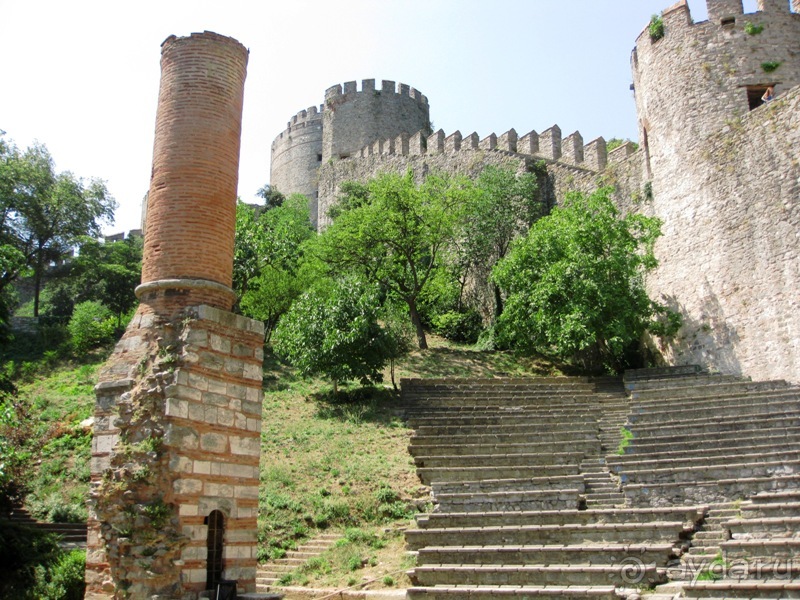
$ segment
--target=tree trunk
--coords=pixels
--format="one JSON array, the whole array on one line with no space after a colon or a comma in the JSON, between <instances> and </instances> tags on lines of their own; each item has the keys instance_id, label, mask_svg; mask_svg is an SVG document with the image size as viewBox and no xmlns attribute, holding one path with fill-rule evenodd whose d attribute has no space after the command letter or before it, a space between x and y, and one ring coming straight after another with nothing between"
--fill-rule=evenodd
<instances>
[{"instance_id":1,"label":"tree trunk","mask_svg":"<svg viewBox=\"0 0 800 600\"><path fill-rule=\"evenodd\" d=\"M34 298L33 317L39 317L39 307L40 291L43 267L43 250L39 248L34 274Z\"/></svg>"},{"instance_id":2,"label":"tree trunk","mask_svg":"<svg viewBox=\"0 0 800 600\"><path fill-rule=\"evenodd\" d=\"M493 284L495 301L495 319L499 318L503 311L504 306L500 287L496 284Z\"/></svg>"},{"instance_id":3,"label":"tree trunk","mask_svg":"<svg viewBox=\"0 0 800 600\"><path fill-rule=\"evenodd\" d=\"M415 299L406 299L409 308L409 312L413 326L414 326L418 343L418 347L421 349L427 349L428 347L420 316L417 310Z\"/></svg>"}]
</instances>

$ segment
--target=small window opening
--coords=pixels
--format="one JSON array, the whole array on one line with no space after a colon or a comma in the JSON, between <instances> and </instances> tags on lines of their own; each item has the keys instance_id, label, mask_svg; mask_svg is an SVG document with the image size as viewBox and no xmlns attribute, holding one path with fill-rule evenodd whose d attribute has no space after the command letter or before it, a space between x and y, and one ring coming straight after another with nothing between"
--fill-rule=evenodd
<instances>
[{"instance_id":1,"label":"small window opening","mask_svg":"<svg viewBox=\"0 0 800 600\"><path fill-rule=\"evenodd\" d=\"M643 127L642 130L642 144L644 152L645 160L645 166L648 179L652 177L651 163L649 145L648 134L647 129Z\"/></svg>"},{"instance_id":2,"label":"small window opening","mask_svg":"<svg viewBox=\"0 0 800 600\"><path fill-rule=\"evenodd\" d=\"M765 103L763 97L768 88L774 88L774 84L766 84L764 85L755 85L747 86L747 96L749 108L752 111Z\"/></svg>"},{"instance_id":3,"label":"small window opening","mask_svg":"<svg viewBox=\"0 0 800 600\"><path fill-rule=\"evenodd\" d=\"M223 569L224 518L223 512L214 509L205 519L205 523L208 527L207 542L207 582L206 589L216 589L216 586L222 581Z\"/></svg>"},{"instance_id":4,"label":"small window opening","mask_svg":"<svg viewBox=\"0 0 800 600\"><path fill-rule=\"evenodd\" d=\"M722 18L720 22L722 27L730 27L735 25L736 19L734 16L729 16L731 17L726 17Z\"/></svg>"},{"instance_id":5,"label":"small window opening","mask_svg":"<svg viewBox=\"0 0 800 600\"><path fill-rule=\"evenodd\" d=\"M322 162L322 154L317 154L317 162Z\"/></svg>"},{"instance_id":6,"label":"small window opening","mask_svg":"<svg viewBox=\"0 0 800 600\"><path fill-rule=\"evenodd\" d=\"M339 159L346 159L350 157L350 155L348 154L340 154L339 157Z\"/></svg>"}]
</instances>

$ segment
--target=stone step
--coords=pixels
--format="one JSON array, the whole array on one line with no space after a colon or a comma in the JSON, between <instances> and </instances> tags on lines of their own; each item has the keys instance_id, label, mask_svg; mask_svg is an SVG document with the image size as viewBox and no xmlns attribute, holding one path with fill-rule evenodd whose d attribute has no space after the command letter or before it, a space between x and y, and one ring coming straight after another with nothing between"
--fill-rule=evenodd
<instances>
[{"instance_id":1,"label":"stone step","mask_svg":"<svg viewBox=\"0 0 800 600\"><path fill-rule=\"evenodd\" d=\"M768 429L743 431L729 430L720 432L702 433L687 431L683 433L660 436L653 436L646 439L633 439L624 454L642 454L650 452L663 452L668 450L679 451L687 450L693 448L735 448L750 445L755 442L761 444L769 443L780 444L784 441L794 444L800 441L800 427L788 427L776 426Z\"/></svg>"},{"instance_id":2,"label":"stone step","mask_svg":"<svg viewBox=\"0 0 800 600\"><path fill-rule=\"evenodd\" d=\"M650 403L655 403L659 400L663 399L678 403L690 399L728 396L738 394L745 394L783 389L790 387L786 381L780 380L771 380L769 381L740 381L713 383L702 385L678 385L662 388L643 390L634 389L629 391L632 405ZM676 380L677 384L681 380Z\"/></svg>"},{"instance_id":3,"label":"stone step","mask_svg":"<svg viewBox=\"0 0 800 600\"><path fill-rule=\"evenodd\" d=\"M649 452L645 455L634 452L621 455L615 454L606 455L605 459L610 470L614 471L617 465L621 463L629 463L635 461L650 461L673 460L677 462L684 461L692 461L717 460L731 456L733 447L703 449L695 447L679 451ZM735 445L736 454L741 456L754 455L762 455L776 453L800 453L800 438L795 444L783 441L777 446L773 443L743 446Z\"/></svg>"},{"instance_id":4,"label":"stone step","mask_svg":"<svg viewBox=\"0 0 800 600\"><path fill-rule=\"evenodd\" d=\"M668 422L687 421L701 418L705 416L737 415L745 412L759 414L774 412L780 412L782 408L796 406L800 396L797 390L791 388L790 390L770 392L769 394L751 395L733 400L727 399L721 402L715 399L681 408L673 407L659 409L652 406L631 405L627 418L630 423L639 423L644 424L658 422Z\"/></svg>"},{"instance_id":5,"label":"stone step","mask_svg":"<svg viewBox=\"0 0 800 600\"><path fill-rule=\"evenodd\" d=\"M433 513L417 517L417 528L424 529L430 527L438 528L455 527L472 527L513 526L537 524L542 525L558 525L604 523L647 523L653 521L681 521L684 525L697 523L706 515L707 506L685 506L683 507L649 508L641 509L635 508L592 510L572 510L463 513Z\"/></svg>"},{"instance_id":6,"label":"stone step","mask_svg":"<svg viewBox=\"0 0 800 600\"><path fill-rule=\"evenodd\" d=\"M513 597L518 599L533 598L540 600L577 600L586 598L594 600L619 600L613 585L597 586L492 586L488 587L461 585L450 586L416 587L408 588L406 596L410 600L473 600L493 600L497 598Z\"/></svg>"},{"instance_id":7,"label":"stone step","mask_svg":"<svg viewBox=\"0 0 800 600\"><path fill-rule=\"evenodd\" d=\"M800 582L792 581L765 581L757 578L756 580L745 580L698 581L684 587L684 598L800 598Z\"/></svg>"},{"instance_id":8,"label":"stone step","mask_svg":"<svg viewBox=\"0 0 800 600\"><path fill-rule=\"evenodd\" d=\"M536 442L526 441L514 443L483 443L461 444L446 443L425 445L417 443L408 448L411 455L415 457L502 454L513 454L548 453L554 449L552 442ZM570 442L568 447L572 451L588 453L599 452L600 448L599 440L575 440Z\"/></svg>"},{"instance_id":9,"label":"stone step","mask_svg":"<svg viewBox=\"0 0 800 600\"><path fill-rule=\"evenodd\" d=\"M789 476L728 479L715 481L627 484L622 488L627 502L635 506L659 506L668 503L678 504L712 502L745 498L756 492L767 490L771 491L790 488L795 489L800 488L800 476L796 475Z\"/></svg>"},{"instance_id":10,"label":"stone step","mask_svg":"<svg viewBox=\"0 0 800 600\"><path fill-rule=\"evenodd\" d=\"M758 504L793 502L800 502L800 489L784 489L786 490L766 491L762 491L755 494L751 495L750 499L753 505Z\"/></svg>"},{"instance_id":11,"label":"stone step","mask_svg":"<svg viewBox=\"0 0 800 600\"><path fill-rule=\"evenodd\" d=\"M752 539L800 537L800 516L788 516L784 517L768 517L758 518L732 519L722 523L722 527L730 532L734 539L748 537Z\"/></svg>"},{"instance_id":12,"label":"stone step","mask_svg":"<svg viewBox=\"0 0 800 600\"><path fill-rule=\"evenodd\" d=\"M441 436L412 436L410 440L410 446L423 446L438 445L444 442L453 445L473 445L525 443L534 438L539 443L563 444L566 448L574 440L597 441L597 431L573 430L575 431L562 431L546 433L537 433L533 435L525 433L512 433L463 435Z\"/></svg>"},{"instance_id":13,"label":"stone step","mask_svg":"<svg viewBox=\"0 0 800 600\"><path fill-rule=\"evenodd\" d=\"M417 557L418 565L439 564L525 565L538 564L562 565L573 564L622 564L626 558L633 557L645 564L653 564L658 567L666 567L668 561L677 557L680 550L668 543L631 544L627 543L605 543L603 544L559 545L495 546L427 547L419 549Z\"/></svg>"},{"instance_id":14,"label":"stone step","mask_svg":"<svg viewBox=\"0 0 800 600\"><path fill-rule=\"evenodd\" d=\"M582 475L554 475L537 477L521 478L474 480L470 481L436 482L431 484L433 494L440 503L444 503L446 497L458 494L479 494L499 492L520 492L565 489L579 489L582 493L586 487Z\"/></svg>"},{"instance_id":15,"label":"stone step","mask_svg":"<svg viewBox=\"0 0 800 600\"><path fill-rule=\"evenodd\" d=\"M727 432L747 432L770 431L775 425L782 428L793 427L800 427L800 408L777 415L771 415L761 418L756 415L745 415L731 419L723 418L717 419L709 418L690 425L678 424L666 424L647 426L628 425L627 429L633 434L633 443L642 440L647 440L652 438L673 437L681 435L693 435L713 434Z\"/></svg>"},{"instance_id":16,"label":"stone step","mask_svg":"<svg viewBox=\"0 0 800 600\"><path fill-rule=\"evenodd\" d=\"M698 365L683 365L641 368L637 369L629 369L624 372L623 377L623 383L626 385L648 380L661 380L676 377L684 377L691 376L703 373L702 368Z\"/></svg>"},{"instance_id":17,"label":"stone step","mask_svg":"<svg viewBox=\"0 0 800 600\"><path fill-rule=\"evenodd\" d=\"M768 518L783 517L793 517L800 514L800 502L791 502L781 503L777 502L767 503L756 503L750 502L748 503L743 503L740 510L742 517L746 519Z\"/></svg>"},{"instance_id":18,"label":"stone step","mask_svg":"<svg viewBox=\"0 0 800 600\"><path fill-rule=\"evenodd\" d=\"M616 584L623 585L627 582L628 574L624 566L586 564L582 565L545 566L541 565L430 565L417 567L409 574L415 585L424 586L449 585L456 581L461 585L481 586L516 585L526 586L535 585L579 585L586 586ZM654 566L645 565L636 576L642 585L651 585L664 582L665 574Z\"/></svg>"},{"instance_id":19,"label":"stone step","mask_svg":"<svg viewBox=\"0 0 800 600\"><path fill-rule=\"evenodd\" d=\"M527 424L560 424L564 422L565 416L561 414L554 414L548 410L539 412L526 410L487 412L479 415L473 414L451 414L424 416L420 413L416 416L408 418L408 425L416 429L427 427L465 427L495 425L500 425L508 423ZM576 423L590 423L594 425L597 421L597 416L589 413L577 411L569 416L569 422Z\"/></svg>"},{"instance_id":20,"label":"stone step","mask_svg":"<svg viewBox=\"0 0 800 600\"><path fill-rule=\"evenodd\" d=\"M461 493L439 494L436 499L439 503L438 509L441 513L460 512L488 512L578 509L582 502L583 486L571 488L524 491L505 491L490 493Z\"/></svg>"},{"instance_id":21,"label":"stone step","mask_svg":"<svg viewBox=\"0 0 800 600\"><path fill-rule=\"evenodd\" d=\"M416 467L421 468L474 467L496 466L500 467L507 466L530 466L540 464L563 465L579 465L584 459L584 454L580 452L555 452L550 454L538 453L502 454L474 455L417 456L414 460Z\"/></svg>"},{"instance_id":22,"label":"stone step","mask_svg":"<svg viewBox=\"0 0 800 600\"><path fill-rule=\"evenodd\" d=\"M502 424L420 427L416 428L412 437L412 444L415 437L450 437L484 435L499 435L504 434L536 436L545 435L562 434L571 438L581 434L587 434L593 437L597 436L599 429L596 422L578 423L571 422L545 423L535 421L528 423L509 422Z\"/></svg>"},{"instance_id":23,"label":"stone step","mask_svg":"<svg viewBox=\"0 0 800 600\"><path fill-rule=\"evenodd\" d=\"M686 465L674 464L667 468L645 468L638 470L627 469L623 464L618 472L620 480L623 485L639 483L671 483L713 481L723 479L767 477L794 475L800 473L800 459L766 462L732 462L727 464L718 462L701 465ZM733 461L740 457L732 457Z\"/></svg>"},{"instance_id":24,"label":"stone step","mask_svg":"<svg viewBox=\"0 0 800 600\"><path fill-rule=\"evenodd\" d=\"M727 560L755 560L760 563L769 564L774 561L800 561L800 538L772 538L768 539L733 539L723 542L720 547Z\"/></svg>"},{"instance_id":25,"label":"stone step","mask_svg":"<svg viewBox=\"0 0 800 600\"><path fill-rule=\"evenodd\" d=\"M746 382L741 377L734 375L705 374L697 373L698 374L684 375L679 377L675 377L651 379L640 379L636 381L626 381L626 388L629 392L634 391L642 392L651 390L670 389L674 387L701 386L723 383L738 382Z\"/></svg>"},{"instance_id":26,"label":"stone step","mask_svg":"<svg viewBox=\"0 0 800 600\"><path fill-rule=\"evenodd\" d=\"M417 468L417 474L422 482L427 485L432 485L437 489L443 489L437 486L448 483L487 481L514 479L534 479L544 477L550 478L559 476L578 475L580 470L577 464L570 465L495 466L475 467L449 467Z\"/></svg>"},{"instance_id":27,"label":"stone step","mask_svg":"<svg viewBox=\"0 0 800 600\"><path fill-rule=\"evenodd\" d=\"M647 523L621 523L503 526L497 527L433 528L406 530L406 540L410 549L417 550L426 546L439 546L478 545L482 546L552 544L612 543L623 539L627 542L643 543L648 542L674 542L680 539L686 539L693 530L681 521L656 521Z\"/></svg>"}]
</instances>

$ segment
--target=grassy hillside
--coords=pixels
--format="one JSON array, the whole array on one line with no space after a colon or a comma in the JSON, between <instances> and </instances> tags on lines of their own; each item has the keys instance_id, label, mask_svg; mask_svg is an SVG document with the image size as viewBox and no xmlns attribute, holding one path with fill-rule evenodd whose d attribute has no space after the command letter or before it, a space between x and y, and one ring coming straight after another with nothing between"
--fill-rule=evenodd
<instances>
[{"instance_id":1,"label":"grassy hillside","mask_svg":"<svg viewBox=\"0 0 800 600\"><path fill-rule=\"evenodd\" d=\"M335 548L284 579L287 584L327 587L352 585L374 580L373 587L406 585L403 572L408 566L402 533L414 514L427 508L429 493L416 476L407 448L409 432L395 412L400 397L391 387L388 369L385 387L346 389L335 399L327 382L300 378L291 368L269 357L265 364L259 532L261 561L280 557L300 542L323 531L341 532L343 540ZM91 432L84 421L92 414L94 399L93 386L102 355L84 364L32 362L19 369L19 398L30 410L31 490L26 503L35 515L47 520L81 520L86 517L84 502L88 488ZM520 361L508 354L475 352L434 338L428 351L413 353L395 366L395 377L485 376L523 374L550 374L558 371L547 362Z\"/></svg>"}]
</instances>

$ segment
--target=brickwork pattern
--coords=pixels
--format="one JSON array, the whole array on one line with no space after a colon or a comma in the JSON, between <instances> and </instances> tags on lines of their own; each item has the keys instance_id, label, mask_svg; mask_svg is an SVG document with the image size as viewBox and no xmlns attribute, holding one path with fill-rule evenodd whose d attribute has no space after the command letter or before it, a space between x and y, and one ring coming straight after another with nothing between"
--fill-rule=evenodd
<instances>
[{"instance_id":1,"label":"brickwork pattern","mask_svg":"<svg viewBox=\"0 0 800 600\"><path fill-rule=\"evenodd\" d=\"M236 40L208 32L182 38L170 37L162 44L162 72L157 113L152 176L148 199L142 283L174 279L208 280L229 288L232 284L232 261L244 82L248 55L247 50ZM207 303L227 310L232 306L233 296L222 299L218 291L198 287L184 290L189 304Z\"/></svg>"}]
</instances>

